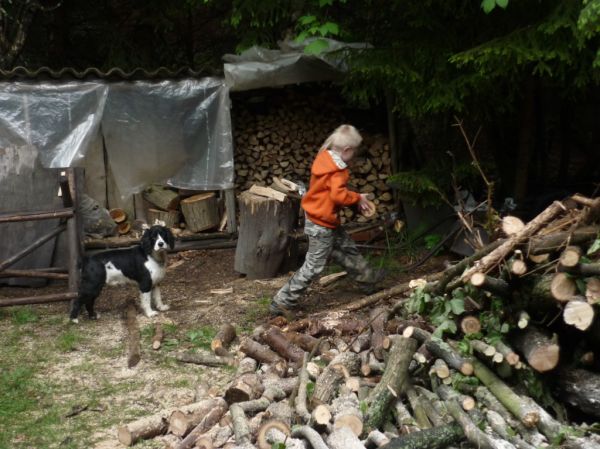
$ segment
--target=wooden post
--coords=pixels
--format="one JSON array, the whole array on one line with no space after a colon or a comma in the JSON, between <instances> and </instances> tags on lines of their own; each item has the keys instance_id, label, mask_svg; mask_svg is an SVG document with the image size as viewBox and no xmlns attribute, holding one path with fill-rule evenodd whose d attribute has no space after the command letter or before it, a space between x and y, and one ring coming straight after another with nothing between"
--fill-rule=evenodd
<instances>
[{"instance_id":1,"label":"wooden post","mask_svg":"<svg viewBox=\"0 0 600 449\"><path fill-rule=\"evenodd\" d=\"M232 187L231 189L225 189L225 208L227 215L227 231L231 234L237 234L236 204L235 191Z\"/></svg>"}]
</instances>

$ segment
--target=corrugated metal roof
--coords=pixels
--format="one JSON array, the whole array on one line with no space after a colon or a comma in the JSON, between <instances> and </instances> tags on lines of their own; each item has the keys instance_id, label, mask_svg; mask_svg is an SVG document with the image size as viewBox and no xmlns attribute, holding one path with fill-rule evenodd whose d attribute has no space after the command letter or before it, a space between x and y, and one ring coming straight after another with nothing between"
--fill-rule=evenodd
<instances>
[{"instance_id":1,"label":"corrugated metal roof","mask_svg":"<svg viewBox=\"0 0 600 449\"><path fill-rule=\"evenodd\" d=\"M25 80L48 79L94 79L127 80L166 79L192 77L203 77L211 75L203 71L196 71L188 67L183 67L176 70L172 70L165 67L160 67L154 70L149 70L139 67L130 71L126 71L117 67L104 71L98 68L92 67L80 70L70 67L63 68L59 70L55 70L45 66L35 69L29 69L22 66L18 66L10 70L4 70L0 69L0 80Z\"/></svg>"}]
</instances>

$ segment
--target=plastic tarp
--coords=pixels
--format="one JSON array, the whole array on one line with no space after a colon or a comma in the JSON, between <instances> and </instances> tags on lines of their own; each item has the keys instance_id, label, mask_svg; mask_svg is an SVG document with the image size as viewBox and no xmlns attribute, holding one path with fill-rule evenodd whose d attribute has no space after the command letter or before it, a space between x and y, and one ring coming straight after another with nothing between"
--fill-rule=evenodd
<instances>
[{"instance_id":1,"label":"plastic tarp","mask_svg":"<svg viewBox=\"0 0 600 449\"><path fill-rule=\"evenodd\" d=\"M221 78L206 78L156 82L127 82L107 83L101 82L35 83L17 82L0 84L0 149L36 148L42 166L49 168L61 168L81 165L91 141L100 131L103 135L109 163L120 193L124 197L138 192L153 182L166 182L175 187L202 190L219 190L233 187L234 172L229 97L229 89Z\"/></svg>"},{"instance_id":2,"label":"plastic tarp","mask_svg":"<svg viewBox=\"0 0 600 449\"><path fill-rule=\"evenodd\" d=\"M309 39L300 44L290 41L280 42L280 49L267 49L255 46L248 49L239 55L224 54L224 74L227 85L234 91L241 91L267 87L272 87L298 83L339 79L346 69L345 59L348 51L370 48L370 44L362 43L345 43L330 39L320 39L327 43L327 48L317 55L306 54L303 49L315 39Z\"/></svg>"}]
</instances>

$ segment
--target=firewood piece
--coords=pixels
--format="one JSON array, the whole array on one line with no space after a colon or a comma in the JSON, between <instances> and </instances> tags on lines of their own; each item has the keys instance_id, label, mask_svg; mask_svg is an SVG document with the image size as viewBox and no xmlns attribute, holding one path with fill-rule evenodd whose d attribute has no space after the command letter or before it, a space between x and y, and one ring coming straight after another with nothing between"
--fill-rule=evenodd
<instances>
[{"instance_id":1,"label":"firewood piece","mask_svg":"<svg viewBox=\"0 0 600 449\"><path fill-rule=\"evenodd\" d=\"M276 388L283 390L287 394L285 395L290 395L295 388L296 390L298 383L298 377L292 377L282 378L275 374L271 374L269 375L265 375L262 380L264 385L265 389Z\"/></svg>"},{"instance_id":2,"label":"firewood piece","mask_svg":"<svg viewBox=\"0 0 600 449\"><path fill-rule=\"evenodd\" d=\"M343 271L335 273L324 276L321 277L318 282L320 286L326 286L344 277L348 274L346 271Z\"/></svg>"},{"instance_id":3,"label":"firewood piece","mask_svg":"<svg viewBox=\"0 0 600 449\"><path fill-rule=\"evenodd\" d=\"M327 438L327 444L330 449L365 449L365 448L357 436L353 433L351 429L347 427L341 427L336 429L329 434Z\"/></svg>"},{"instance_id":4,"label":"firewood piece","mask_svg":"<svg viewBox=\"0 0 600 449\"><path fill-rule=\"evenodd\" d=\"M380 307L372 309L369 315L369 319L371 328L371 346L374 356L379 360L383 360L384 356L383 340L385 335L385 323L387 319L388 312L386 308Z\"/></svg>"},{"instance_id":5,"label":"firewood piece","mask_svg":"<svg viewBox=\"0 0 600 449\"><path fill-rule=\"evenodd\" d=\"M559 258L559 262L562 266L567 268L574 267L579 263L583 253L580 247L571 245L565 248L562 252Z\"/></svg>"},{"instance_id":6,"label":"firewood piece","mask_svg":"<svg viewBox=\"0 0 600 449\"><path fill-rule=\"evenodd\" d=\"M152 349L156 350L160 349L164 335L164 331L161 323L156 323L155 326L155 331L152 340Z\"/></svg>"},{"instance_id":7,"label":"firewood piece","mask_svg":"<svg viewBox=\"0 0 600 449\"><path fill-rule=\"evenodd\" d=\"M162 210L174 210L178 209L180 201L180 197L178 193L165 186L159 185L152 185L143 191L142 195L145 200Z\"/></svg>"},{"instance_id":8,"label":"firewood piece","mask_svg":"<svg viewBox=\"0 0 600 449\"><path fill-rule=\"evenodd\" d=\"M515 259L509 262L509 264L511 273L516 275L517 276L522 276L526 274L528 269L527 265L524 260L519 259Z\"/></svg>"},{"instance_id":9,"label":"firewood piece","mask_svg":"<svg viewBox=\"0 0 600 449\"><path fill-rule=\"evenodd\" d=\"M403 337L411 337L422 343L424 343L429 351L438 358L442 358L449 366L459 371L465 375L471 375L473 372L473 366L470 360L463 357L447 343L424 330L410 325L403 333Z\"/></svg>"},{"instance_id":10,"label":"firewood piece","mask_svg":"<svg viewBox=\"0 0 600 449\"><path fill-rule=\"evenodd\" d=\"M318 430L322 431L326 430L330 423L332 418L332 414L328 405L324 404L320 404L314 408L311 414L311 421L313 426Z\"/></svg>"},{"instance_id":11,"label":"firewood piece","mask_svg":"<svg viewBox=\"0 0 600 449\"><path fill-rule=\"evenodd\" d=\"M127 219L127 214L123 209L119 208L113 208L109 210L109 214L114 221L118 224L125 222Z\"/></svg>"},{"instance_id":12,"label":"firewood piece","mask_svg":"<svg viewBox=\"0 0 600 449\"><path fill-rule=\"evenodd\" d=\"M237 404L231 404L229 408L231 414L232 420L232 426L234 431L235 439L236 444L242 446L246 444L250 444L251 440L251 436L248 421L244 412L242 408Z\"/></svg>"},{"instance_id":13,"label":"firewood piece","mask_svg":"<svg viewBox=\"0 0 600 449\"><path fill-rule=\"evenodd\" d=\"M350 428L357 437L360 436L363 430L363 417L360 408L358 398L353 392L349 394L341 395L333 400L331 407L333 415L333 428L336 429L344 426Z\"/></svg>"},{"instance_id":14,"label":"firewood piece","mask_svg":"<svg viewBox=\"0 0 600 449\"><path fill-rule=\"evenodd\" d=\"M548 253L543 253L539 254L529 254L528 257L531 261L537 264L541 264L546 262L550 259L550 254Z\"/></svg>"},{"instance_id":15,"label":"firewood piece","mask_svg":"<svg viewBox=\"0 0 600 449\"><path fill-rule=\"evenodd\" d=\"M559 271L567 272L567 273L579 275L584 276L596 276L600 275L600 263L580 263L572 267L559 266Z\"/></svg>"},{"instance_id":16,"label":"firewood piece","mask_svg":"<svg viewBox=\"0 0 600 449\"><path fill-rule=\"evenodd\" d=\"M401 434L406 434L418 431L419 429L416 422L414 418L410 413L404 404L401 399L396 399L393 404L394 415L395 415L398 428Z\"/></svg>"},{"instance_id":17,"label":"firewood piece","mask_svg":"<svg viewBox=\"0 0 600 449\"><path fill-rule=\"evenodd\" d=\"M600 302L600 279L596 278L588 278L587 280L585 296L588 303L593 304Z\"/></svg>"},{"instance_id":18,"label":"firewood piece","mask_svg":"<svg viewBox=\"0 0 600 449\"><path fill-rule=\"evenodd\" d=\"M567 303L563 310L563 319L566 324L571 325L580 330L583 331L587 330L591 325L594 319L595 314L593 306L586 301L584 297L575 297Z\"/></svg>"},{"instance_id":19,"label":"firewood piece","mask_svg":"<svg viewBox=\"0 0 600 449\"><path fill-rule=\"evenodd\" d=\"M448 366L444 360L437 358L439 359L436 359L432 367L432 369L435 373L440 379L444 379L450 376L450 370Z\"/></svg>"},{"instance_id":20,"label":"firewood piece","mask_svg":"<svg viewBox=\"0 0 600 449\"><path fill-rule=\"evenodd\" d=\"M450 424L414 432L396 438L392 438L388 444L380 447L380 449L441 449L451 447L452 444L457 443L464 439L464 433L461 427L457 424Z\"/></svg>"},{"instance_id":21,"label":"firewood piece","mask_svg":"<svg viewBox=\"0 0 600 449\"><path fill-rule=\"evenodd\" d=\"M186 352L182 353L175 354L175 359L181 362L190 363L214 367L225 366L235 366L235 360L231 358L227 357L220 357L208 352Z\"/></svg>"},{"instance_id":22,"label":"firewood piece","mask_svg":"<svg viewBox=\"0 0 600 449\"><path fill-rule=\"evenodd\" d=\"M243 409L246 414L253 415L257 413L261 412L265 410L275 401L284 399L287 395L284 390L277 387L271 386L264 391L260 398L237 403Z\"/></svg>"},{"instance_id":23,"label":"firewood piece","mask_svg":"<svg viewBox=\"0 0 600 449\"><path fill-rule=\"evenodd\" d=\"M179 437L184 437L204 419L213 409L220 408L223 416L227 410L227 403L221 398L209 398L188 406L179 409L170 414L169 421L169 426L168 431L173 434Z\"/></svg>"},{"instance_id":24,"label":"firewood piece","mask_svg":"<svg viewBox=\"0 0 600 449\"><path fill-rule=\"evenodd\" d=\"M218 214L217 200L214 192L208 192L196 195L181 200L180 206L188 229L194 232L201 232L218 226L220 221Z\"/></svg>"},{"instance_id":25,"label":"firewood piece","mask_svg":"<svg viewBox=\"0 0 600 449\"><path fill-rule=\"evenodd\" d=\"M576 293L577 289L575 281L571 277L565 273L559 272L552 277L552 281L550 287L551 293L554 299L562 302L570 300Z\"/></svg>"},{"instance_id":26,"label":"firewood piece","mask_svg":"<svg viewBox=\"0 0 600 449\"><path fill-rule=\"evenodd\" d=\"M525 226L522 220L517 217L513 216L506 216L502 218L501 227L503 232L509 237L514 235L522 231Z\"/></svg>"},{"instance_id":27,"label":"firewood piece","mask_svg":"<svg viewBox=\"0 0 600 449\"><path fill-rule=\"evenodd\" d=\"M493 410L487 410L485 413L486 420L490 427L495 432L502 438L510 442L518 449L534 449L536 448L525 441L517 434L513 432L509 433L507 429L509 428L507 423L499 413Z\"/></svg>"},{"instance_id":28,"label":"firewood piece","mask_svg":"<svg viewBox=\"0 0 600 449\"><path fill-rule=\"evenodd\" d=\"M408 376L408 368L413 355L417 348L417 342L410 338L398 337L392 345L389 352L385 370L379 383L371 392L367 400L369 407L367 422L367 429L371 430L379 427L384 422L388 409L395 398L397 399Z\"/></svg>"},{"instance_id":29,"label":"firewood piece","mask_svg":"<svg viewBox=\"0 0 600 449\"><path fill-rule=\"evenodd\" d=\"M311 403L315 406L323 403L328 404L334 396L340 383L349 375L355 375L359 372L360 364L360 358L357 354L350 352L346 352L340 354L333 359L323 371L315 383Z\"/></svg>"},{"instance_id":30,"label":"firewood piece","mask_svg":"<svg viewBox=\"0 0 600 449\"><path fill-rule=\"evenodd\" d=\"M309 423L311 415L308 410L307 405L307 393L308 373L306 367L308 360L308 356L306 352L303 355L302 363L298 378L299 379L298 386L298 391L295 402L295 409L297 414L305 423Z\"/></svg>"},{"instance_id":31,"label":"firewood piece","mask_svg":"<svg viewBox=\"0 0 600 449\"><path fill-rule=\"evenodd\" d=\"M170 410L164 410L156 414L144 417L119 427L117 431L119 441L126 446L131 446L141 439L148 439L153 438L158 435L164 434L167 430L168 426L167 419L173 410L169 409Z\"/></svg>"},{"instance_id":32,"label":"firewood piece","mask_svg":"<svg viewBox=\"0 0 600 449\"><path fill-rule=\"evenodd\" d=\"M560 213L565 210L565 206L560 201L555 201L542 212L532 220L518 233L510 237L496 249L478 261L469 269L462 274L461 279L465 282L469 280L474 273L478 272L485 273L495 266L509 254L513 250L515 246L525 241L531 236L535 234L540 228L553 219Z\"/></svg>"},{"instance_id":33,"label":"firewood piece","mask_svg":"<svg viewBox=\"0 0 600 449\"><path fill-rule=\"evenodd\" d=\"M331 348L329 342L319 339L307 334L296 332L285 332L284 334L285 338L289 340L293 344L299 347L303 350L309 352L315 351L316 355L327 351ZM319 346L318 351L316 348L317 344Z\"/></svg>"},{"instance_id":34,"label":"firewood piece","mask_svg":"<svg viewBox=\"0 0 600 449\"><path fill-rule=\"evenodd\" d=\"M243 357L239 362L236 372L237 375L240 375L248 373L253 373L256 371L257 367L258 364L256 360L251 357Z\"/></svg>"},{"instance_id":35,"label":"firewood piece","mask_svg":"<svg viewBox=\"0 0 600 449\"><path fill-rule=\"evenodd\" d=\"M369 376L371 375L383 373L385 367L384 363L378 361L372 353L369 353L368 358L368 362L361 364L361 369L360 367L361 373L365 376Z\"/></svg>"},{"instance_id":36,"label":"firewood piece","mask_svg":"<svg viewBox=\"0 0 600 449\"><path fill-rule=\"evenodd\" d=\"M275 278L285 259L289 257L288 250L297 216L297 211L292 201L287 200L283 202L255 195L247 191L239 195L240 225L235 255L234 266L235 271L246 274L249 279Z\"/></svg>"},{"instance_id":37,"label":"firewood piece","mask_svg":"<svg viewBox=\"0 0 600 449\"><path fill-rule=\"evenodd\" d=\"M517 327L520 329L525 329L529 324L530 318L529 314L525 311L520 311L518 316Z\"/></svg>"},{"instance_id":38,"label":"firewood piece","mask_svg":"<svg viewBox=\"0 0 600 449\"><path fill-rule=\"evenodd\" d=\"M531 407L527 404L503 382L489 369L482 363L475 359L473 360L474 374L494 395L500 402L528 428L532 428L538 423L540 418L538 413Z\"/></svg>"},{"instance_id":39,"label":"firewood piece","mask_svg":"<svg viewBox=\"0 0 600 449\"><path fill-rule=\"evenodd\" d=\"M569 368L562 368L556 378L560 398L571 406L590 416L600 419L600 374L583 369Z\"/></svg>"},{"instance_id":40,"label":"firewood piece","mask_svg":"<svg viewBox=\"0 0 600 449\"><path fill-rule=\"evenodd\" d=\"M371 333L369 329L364 332L356 336L351 343L350 348L353 352L358 353L362 352L370 347L371 337Z\"/></svg>"},{"instance_id":41,"label":"firewood piece","mask_svg":"<svg viewBox=\"0 0 600 449\"><path fill-rule=\"evenodd\" d=\"M378 430L373 430L368 434L364 444L367 447L373 447L379 448L389 443L390 439L383 433Z\"/></svg>"},{"instance_id":42,"label":"firewood piece","mask_svg":"<svg viewBox=\"0 0 600 449\"><path fill-rule=\"evenodd\" d=\"M286 434L275 428L270 428L265 434L265 440L269 445L263 447L266 449L270 449L274 447L279 447L279 445L283 445L287 449L310 449L309 445L303 440L295 438L290 437L289 433Z\"/></svg>"},{"instance_id":43,"label":"firewood piece","mask_svg":"<svg viewBox=\"0 0 600 449\"><path fill-rule=\"evenodd\" d=\"M503 355L503 358L509 365L514 366L519 362L520 358L518 354L504 342L499 340L494 343L494 346L499 353Z\"/></svg>"},{"instance_id":44,"label":"firewood piece","mask_svg":"<svg viewBox=\"0 0 600 449\"><path fill-rule=\"evenodd\" d=\"M214 407L204 415L200 421L187 435L179 444L175 449L189 449L193 447L197 439L212 428L214 426L222 419L227 410L227 407L225 401L221 399L216 407Z\"/></svg>"},{"instance_id":45,"label":"firewood piece","mask_svg":"<svg viewBox=\"0 0 600 449\"><path fill-rule=\"evenodd\" d=\"M211 348L214 353L219 356L225 356L229 355L228 348L231 342L236 338L236 332L235 327L228 323L224 323L226 324L221 325L218 331L214 337L211 342Z\"/></svg>"},{"instance_id":46,"label":"firewood piece","mask_svg":"<svg viewBox=\"0 0 600 449\"><path fill-rule=\"evenodd\" d=\"M261 334L262 341L267 344L276 352L284 358L293 362L301 363L303 357L305 352L297 346L289 341L281 330L274 326L269 326Z\"/></svg>"},{"instance_id":47,"label":"firewood piece","mask_svg":"<svg viewBox=\"0 0 600 449\"><path fill-rule=\"evenodd\" d=\"M127 347L128 349L127 366L131 368L137 365L141 359L140 332L137 317L137 312L134 300L129 300L127 306L126 316L127 338Z\"/></svg>"},{"instance_id":48,"label":"firewood piece","mask_svg":"<svg viewBox=\"0 0 600 449\"><path fill-rule=\"evenodd\" d=\"M481 330L481 324L479 318L472 315L468 315L461 318L460 323L460 327L462 332L466 335L478 334Z\"/></svg>"},{"instance_id":49,"label":"firewood piece","mask_svg":"<svg viewBox=\"0 0 600 449\"><path fill-rule=\"evenodd\" d=\"M513 445L504 440L500 440L494 437L487 435L476 426L466 412L462 408L456 396L452 394L452 389L442 386L438 389L438 393L445 402L448 411L461 427L467 439L476 447L484 449L514 449Z\"/></svg>"},{"instance_id":50,"label":"firewood piece","mask_svg":"<svg viewBox=\"0 0 600 449\"><path fill-rule=\"evenodd\" d=\"M247 401L259 398L261 396L265 389L258 374L254 373L246 373L233 380L226 389L224 397L228 404Z\"/></svg>"},{"instance_id":51,"label":"firewood piece","mask_svg":"<svg viewBox=\"0 0 600 449\"><path fill-rule=\"evenodd\" d=\"M284 202L288 196L284 193L269 187L260 186L255 184L248 190L252 194L276 200L280 202Z\"/></svg>"},{"instance_id":52,"label":"firewood piece","mask_svg":"<svg viewBox=\"0 0 600 449\"><path fill-rule=\"evenodd\" d=\"M473 350L486 356L487 357L493 357L496 353L497 352L495 347L484 342L480 340L470 340L470 344Z\"/></svg>"},{"instance_id":53,"label":"firewood piece","mask_svg":"<svg viewBox=\"0 0 600 449\"><path fill-rule=\"evenodd\" d=\"M569 244L572 245L584 245L588 242L594 240L600 230L600 226L587 226L571 231L559 232L552 234L540 236L533 236L527 243L525 253L529 255L534 254L534 255L548 253L552 252Z\"/></svg>"},{"instance_id":54,"label":"firewood piece","mask_svg":"<svg viewBox=\"0 0 600 449\"><path fill-rule=\"evenodd\" d=\"M164 211L159 209L149 208L146 212L147 218L150 225L158 224L160 223L167 227L172 228L179 226L180 214L178 210L172 210Z\"/></svg>"},{"instance_id":55,"label":"firewood piece","mask_svg":"<svg viewBox=\"0 0 600 449\"><path fill-rule=\"evenodd\" d=\"M404 390L408 399L410 405L413 412L414 417L417 424L421 429L425 429L433 427L423 406L422 399L416 391L411 385L407 385Z\"/></svg>"},{"instance_id":56,"label":"firewood piece","mask_svg":"<svg viewBox=\"0 0 600 449\"><path fill-rule=\"evenodd\" d=\"M415 390L419 393L427 416L435 428L436 427L442 426L453 422L453 418L449 415L445 406L437 394L430 391L423 387L418 386L414 386Z\"/></svg>"},{"instance_id":57,"label":"firewood piece","mask_svg":"<svg viewBox=\"0 0 600 449\"><path fill-rule=\"evenodd\" d=\"M511 289L507 283L501 279L495 278L488 275L482 272L476 272L471 275L470 279L470 283L474 286L497 294L504 297L509 297L511 293Z\"/></svg>"},{"instance_id":58,"label":"firewood piece","mask_svg":"<svg viewBox=\"0 0 600 449\"><path fill-rule=\"evenodd\" d=\"M281 377L287 372L287 363L276 353L268 347L257 342L247 337L243 337L241 340L239 350L248 356L253 358L259 362L269 364Z\"/></svg>"},{"instance_id":59,"label":"firewood piece","mask_svg":"<svg viewBox=\"0 0 600 449\"><path fill-rule=\"evenodd\" d=\"M128 233L131 229L131 223L130 223L126 221L125 222L119 223L117 226L117 231L119 235L124 235Z\"/></svg>"},{"instance_id":60,"label":"firewood piece","mask_svg":"<svg viewBox=\"0 0 600 449\"><path fill-rule=\"evenodd\" d=\"M539 372L544 372L552 370L558 365L560 350L560 346L534 326L529 326L521 332L515 334L512 340L513 345L521 352L531 367Z\"/></svg>"},{"instance_id":61,"label":"firewood piece","mask_svg":"<svg viewBox=\"0 0 600 449\"><path fill-rule=\"evenodd\" d=\"M307 426L295 426L292 430L291 435L295 438L303 438L307 440L310 444L313 449L329 449L318 432L311 428Z\"/></svg>"},{"instance_id":62,"label":"firewood piece","mask_svg":"<svg viewBox=\"0 0 600 449\"><path fill-rule=\"evenodd\" d=\"M285 435L290 436L290 431L289 427L286 423L276 420L270 420L261 425L257 434L257 444L260 449L271 449L272 445L267 439L267 434L270 430L275 429L281 432Z\"/></svg>"}]
</instances>

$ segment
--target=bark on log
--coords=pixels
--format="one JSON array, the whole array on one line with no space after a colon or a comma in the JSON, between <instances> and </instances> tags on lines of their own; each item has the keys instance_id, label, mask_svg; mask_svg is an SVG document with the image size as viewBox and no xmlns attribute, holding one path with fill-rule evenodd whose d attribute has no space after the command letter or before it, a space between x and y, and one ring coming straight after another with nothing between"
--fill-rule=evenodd
<instances>
[{"instance_id":1,"label":"bark on log","mask_svg":"<svg viewBox=\"0 0 600 449\"><path fill-rule=\"evenodd\" d=\"M141 359L140 334L139 326L137 320L137 312L134 300L129 300L127 306L126 318L127 336L127 346L128 350L127 363L129 369L137 365Z\"/></svg>"},{"instance_id":2,"label":"bark on log","mask_svg":"<svg viewBox=\"0 0 600 449\"><path fill-rule=\"evenodd\" d=\"M460 328L462 332L466 335L478 334L481 330L481 325L480 321L478 317L471 315L461 317L460 322Z\"/></svg>"},{"instance_id":3,"label":"bark on log","mask_svg":"<svg viewBox=\"0 0 600 449\"><path fill-rule=\"evenodd\" d=\"M182 200L180 204L183 215L185 219L187 228L193 232L201 232L218 226L220 221L218 213L217 199L214 192L208 192L189 197Z\"/></svg>"},{"instance_id":4,"label":"bark on log","mask_svg":"<svg viewBox=\"0 0 600 449\"><path fill-rule=\"evenodd\" d=\"M276 352L284 358L297 364L301 363L304 353L304 351L294 344L289 341L281 330L274 326L270 326L261 333L261 340L272 348Z\"/></svg>"},{"instance_id":5,"label":"bark on log","mask_svg":"<svg viewBox=\"0 0 600 449\"><path fill-rule=\"evenodd\" d=\"M497 294L503 297L510 297L511 293L511 290L508 284L504 280L492 277L482 272L474 272L470 278L470 283L474 286Z\"/></svg>"},{"instance_id":6,"label":"bark on log","mask_svg":"<svg viewBox=\"0 0 600 449\"><path fill-rule=\"evenodd\" d=\"M571 277L565 273L560 272L555 274L552 278L550 289L553 298L559 301L564 302L569 301L576 293L577 289L575 281Z\"/></svg>"},{"instance_id":7,"label":"bark on log","mask_svg":"<svg viewBox=\"0 0 600 449\"><path fill-rule=\"evenodd\" d=\"M310 420L311 416L308 410L307 405L307 392L308 374L307 369L308 357L306 352L303 355L302 365L299 374L298 391L297 396L295 402L295 406L296 412L301 419L307 424Z\"/></svg>"},{"instance_id":8,"label":"bark on log","mask_svg":"<svg viewBox=\"0 0 600 449\"><path fill-rule=\"evenodd\" d=\"M248 356L262 363L269 364L281 378L287 373L287 363L276 353L268 347L257 342L247 337L242 337L239 350Z\"/></svg>"},{"instance_id":9,"label":"bark on log","mask_svg":"<svg viewBox=\"0 0 600 449\"><path fill-rule=\"evenodd\" d=\"M395 398L396 400L400 393L408 375L408 366L417 347L417 343L414 339L408 338L400 337L394 341L389 352L386 367L380 382L371 392L367 400L369 407L367 422L367 429L370 430L380 427L384 421L388 410Z\"/></svg>"},{"instance_id":10,"label":"bark on log","mask_svg":"<svg viewBox=\"0 0 600 449\"><path fill-rule=\"evenodd\" d=\"M162 185L153 185L144 190L142 195L145 200L162 210L174 210L178 209L180 201L180 197L178 193Z\"/></svg>"},{"instance_id":11,"label":"bark on log","mask_svg":"<svg viewBox=\"0 0 600 449\"><path fill-rule=\"evenodd\" d=\"M556 379L560 398L573 407L583 412L600 420L600 374L583 369L566 368L561 369Z\"/></svg>"},{"instance_id":12,"label":"bark on log","mask_svg":"<svg viewBox=\"0 0 600 449\"><path fill-rule=\"evenodd\" d=\"M536 255L553 252L568 244L575 245L583 245L595 239L600 230L600 226L588 226L572 231L559 232L553 234L538 236L533 236L527 243L525 253Z\"/></svg>"},{"instance_id":13,"label":"bark on log","mask_svg":"<svg viewBox=\"0 0 600 449\"><path fill-rule=\"evenodd\" d=\"M287 200L283 202L254 195L248 192L244 192L239 196L240 216L240 223L238 241L236 249L234 267L235 271L246 274L251 279L269 278L277 275L283 262L286 257L289 243L296 219L297 213L291 200Z\"/></svg>"},{"instance_id":14,"label":"bark on log","mask_svg":"<svg viewBox=\"0 0 600 449\"><path fill-rule=\"evenodd\" d=\"M307 440L310 444L313 449L329 449L318 432L311 428L307 426L295 426L292 430L291 435L295 438L303 438Z\"/></svg>"},{"instance_id":15,"label":"bark on log","mask_svg":"<svg viewBox=\"0 0 600 449\"><path fill-rule=\"evenodd\" d=\"M267 388L259 399L249 400L245 402L238 402L238 405L240 405L246 414L253 415L257 413L265 410L275 401L284 399L287 395L284 390L277 387L270 386L272 387Z\"/></svg>"},{"instance_id":16,"label":"bark on log","mask_svg":"<svg viewBox=\"0 0 600 449\"><path fill-rule=\"evenodd\" d=\"M423 407L422 399L416 391L411 385L407 385L404 389L414 415L416 423L421 429L425 429L433 427L429 419L424 406Z\"/></svg>"},{"instance_id":17,"label":"bark on log","mask_svg":"<svg viewBox=\"0 0 600 449\"><path fill-rule=\"evenodd\" d=\"M159 209L149 208L146 212L147 218L150 225L158 224L158 222L163 222L165 227L173 228L178 227L180 222L180 212L177 210L169 210L165 211Z\"/></svg>"},{"instance_id":18,"label":"bark on log","mask_svg":"<svg viewBox=\"0 0 600 449\"><path fill-rule=\"evenodd\" d=\"M524 330L514 334L512 338L513 345L521 352L531 367L539 372L545 372L554 369L558 364L560 356L560 346L548 337L536 327L530 325Z\"/></svg>"},{"instance_id":19,"label":"bark on log","mask_svg":"<svg viewBox=\"0 0 600 449\"><path fill-rule=\"evenodd\" d=\"M188 449L192 448L199 437L208 431L219 422L227 411L227 407L222 398L218 406L214 407L204 415L200 421L179 444L175 449Z\"/></svg>"},{"instance_id":20,"label":"bark on log","mask_svg":"<svg viewBox=\"0 0 600 449\"><path fill-rule=\"evenodd\" d=\"M248 421L242 408L237 404L231 404L229 409L231 414L232 420L232 426L234 431L235 439L236 444L240 445L249 444L251 441L251 436Z\"/></svg>"},{"instance_id":21,"label":"bark on log","mask_svg":"<svg viewBox=\"0 0 600 449\"><path fill-rule=\"evenodd\" d=\"M342 395L334 399L331 407L333 415L333 428L347 427L351 429L354 434L358 437L360 436L363 430L363 417L360 409L358 397L353 393Z\"/></svg>"},{"instance_id":22,"label":"bark on log","mask_svg":"<svg viewBox=\"0 0 600 449\"><path fill-rule=\"evenodd\" d=\"M135 421L119 427L117 432L119 441L126 446L131 446L141 439L148 439L153 438L158 435L164 434L168 428L168 424L167 420L173 410L172 409L168 409L153 415L141 418Z\"/></svg>"},{"instance_id":23,"label":"bark on log","mask_svg":"<svg viewBox=\"0 0 600 449\"><path fill-rule=\"evenodd\" d=\"M231 342L236 338L236 332L235 327L228 323L224 323L226 324L221 325L217 333L211 342L211 348L214 353L219 356L228 356L229 354L228 349Z\"/></svg>"},{"instance_id":24,"label":"bark on log","mask_svg":"<svg viewBox=\"0 0 600 449\"><path fill-rule=\"evenodd\" d=\"M378 430L374 430L370 432L365 440L364 445L367 447L373 447L379 448L389 443L390 439L383 433Z\"/></svg>"},{"instance_id":25,"label":"bark on log","mask_svg":"<svg viewBox=\"0 0 600 449\"><path fill-rule=\"evenodd\" d=\"M351 429L347 427L341 427L334 430L327 438L327 444L330 449L365 449L364 445L361 442Z\"/></svg>"},{"instance_id":26,"label":"bark on log","mask_svg":"<svg viewBox=\"0 0 600 449\"><path fill-rule=\"evenodd\" d=\"M303 350L309 352L315 351L315 354L319 354L327 351L330 349L330 345L328 341L321 340L310 335L302 333L291 331L293 332L284 332L285 337L293 344L297 346ZM317 351L316 347L318 343L320 345Z\"/></svg>"},{"instance_id":27,"label":"bark on log","mask_svg":"<svg viewBox=\"0 0 600 449\"><path fill-rule=\"evenodd\" d=\"M393 404L393 408L398 428L401 434L407 434L419 431L417 424L414 418L410 413L404 404L401 399L396 399Z\"/></svg>"},{"instance_id":28,"label":"bark on log","mask_svg":"<svg viewBox=\"0 0 600 449\"><path fill-rule=\"evenodd\" d=\"M510 238L493 251L475 263L474 266L467 270L461 277L464 282L468 281L475 272L481 272L486 273L495 266L502 260L506 258L509 253L513 250L515 246L525 241L544 225L556 217L560 213L566 209L561 202L555 201L541 213L528 223L521 231Z\"/></svg>"},{"instance_id":29,"label":"bark on log","mask_svg":"<svg viewBox=\"0 0 600 449\"><path fill-rule=\"evenodd\" d=\"M225 414L227 410L227 403L221 398L209 398L211 399L206 399L192 405L184 407L171 413L169 420L169 426L168 431L173 434L179 437L184 437L194 428L214 409L221 409L221 415Z\"/></svg>"},{"instance_id":30,"label":"bark on log","mask_svg":"<svg viewBox=\"0 0 600 449\"><path fill-rule=\"evenodd\" d=\"M235 366L235 360L231 358L227 357L220 357L208 352L199 352L195 353L191 352L183 352L175 355L175 359L181 362L197 364L201 365L214 367L223 366Z\"/></svg>"},{"instance_id":31,"label":"bark on log","mask_svg":"<svg viewBox=\"0 0 600 449\"><path fill-rule=\"evenodd\" d=\"M152 341L152 347L155 351L156 350L160 349L162 342L164 338L164 331L161 323L156 323L155 326L155 330Z\"/></svg>"},{"instance_id":32,"label":"bark on log","mask_svg":"<svg viewBox=\"0 0 600 449\"><path fill-rule=\"evenodd\" d=\"M503 233L509 237L517 234L522 231L525 225L521 219L517 217L513 216L506 216L502 218L501 226Z\"/></svg>"},{"instance_id":33,"label":"bark on log","mask_svg":"<svg viewBox=\"0 0 600 449\"><path fill-rule=\"evenodd\" d=\"M233 380L226 389L224 397L228 404L230 404L252 400L259 398L265 390L259 375L255 373L246 373Z\"/></svg>"},{"instance_id":34,"label":"bark on log","mask_svg":"<svg viewBox=\"0 0 600 449\"><path fill-rule=\"evenodd\" d=\"M369 317L371 325L371 346L374 356L379 360L383 360L384 356L383 340L385 335L385 324L388 312L386 308L379 307L371 310Z\"/></svg>"},{"instance_id":35,"label":"bark on log","mask_svg":"<svg viewBox=\"0 0 600 449\"><path fill-rule=\"evenodd\" d=\"M441 449L446 448L455 443L457 443L464 439L464 433L461 427L457 424L450 424L442 426L415 432L396 438L392 438L388 444L380 447L380 449Z\"/></svg>"},{"instance_id":36,"label":"bark on log","mask_svg":"<svg viewBox=\"0 0 600 449\"><path fill-rule=\"evenodd\" d=\"M321 404L329 404L336 392L338 387L345 378L349 375L354 375L358 374L360 367L360 358L357 354L350 352L346 352L340 354L333 359L323 371L315 383L315 386L311 400L313 406Z\"/></svg>"}]
</instances>

